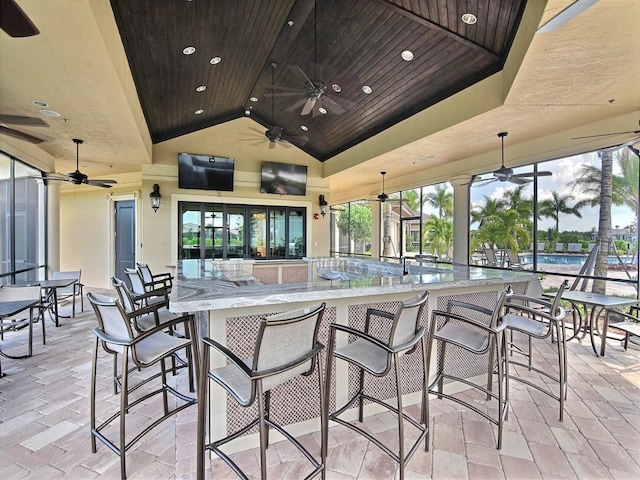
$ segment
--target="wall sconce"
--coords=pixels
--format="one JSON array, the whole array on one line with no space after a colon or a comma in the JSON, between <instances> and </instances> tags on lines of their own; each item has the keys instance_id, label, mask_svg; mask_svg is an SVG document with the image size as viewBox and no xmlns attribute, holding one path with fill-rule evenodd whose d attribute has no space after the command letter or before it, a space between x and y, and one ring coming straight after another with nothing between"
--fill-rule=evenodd
<instances>
[{"instance_id":1,"label":"wall sconce","mask_svg":"<svg viewBox=\"0 0 640 480\"><path fill-rule=\"evenodd\" d=\"M161 195L160 192L160 188L158 184L154 184L153 187L153 191L149 194L151 203L151 206L156 213L160 206Z\"/></svg>"},{"instance_id":2,"label":"wall sconce","mask_svg":"<svg viewBox=\"0 0 640 480\"><path fill-rule=\"evenodd\" d=\"M324 195L319 195L319 198L320 212L323 218L326 214L326 208L328 204L326 200L325 199Z\"/></svg>"}]
</instances>

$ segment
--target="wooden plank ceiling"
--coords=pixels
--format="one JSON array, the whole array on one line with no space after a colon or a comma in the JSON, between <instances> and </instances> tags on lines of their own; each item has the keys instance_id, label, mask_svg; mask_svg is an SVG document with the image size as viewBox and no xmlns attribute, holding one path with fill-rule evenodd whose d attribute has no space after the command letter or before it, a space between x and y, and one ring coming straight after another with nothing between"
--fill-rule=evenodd
<instances>
[{"instance_id":1,"label":"wooden plank ceiling","mask_svg":"<svg viewBox=\"0 0 640 480\"><path fill-rule=\"evenodd\" d=\"M263 126L247 133L246 142L265 143L264 129L276 126L282 127L285 135L308 137L300 148L322 162L395 124L502 69L527 0L316 0L226 0L204 1L110 0L152 139L156 143L240 117L247 114ZM301 114L316 92L307 90L302 72L317 86L327 89L308 115ZM463 13L474 13L478 22L469 26L462 21ZM405 49L413 52L413 61L406 61L400 56ZM195 47L195 54L183 55L185 47ZM371 88L370 95L363 92L363 85ZM220 63L211 64L213 57L220 57ZM320 106L326 107L327 115L318 111ZM198 86L206 86L204 91L195 91ZM336 92L332 85L339 85L341 91Z\"/></svg>"}]
</instances>

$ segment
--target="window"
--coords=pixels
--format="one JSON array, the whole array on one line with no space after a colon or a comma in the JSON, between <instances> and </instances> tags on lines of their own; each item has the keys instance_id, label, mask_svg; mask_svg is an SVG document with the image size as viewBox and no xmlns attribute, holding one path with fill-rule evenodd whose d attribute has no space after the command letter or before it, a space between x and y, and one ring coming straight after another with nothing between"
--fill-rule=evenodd
<instances>
[{"instance_id":1,"label":"window","mask_svg":"<svg viewBox=\"0 0 640 480\"><path fill-rule=\"evenodd\" d=\"M19 161L0 152L0 209L3 213L3 218L0 224L0 272L2 284L11 284L16 282L38 280L40 270L45 264L46 241L45 236L46 214L46 188L38 178L41 175L39 171L28 166Z\"/></svg>"},{"instance_id":2,"label":"window","mask_svg":"<svg viewBox=\"0 0 640 480\"><path fill-rule=\"evenodd\" d=\"M207 260L238 258L271 259L285 259L302 258L306 253L306 209L302 207L278 207L179 202L180 220L179 259L184 260Z\"/></svg>"},{"instance_id":3,"label":"window","mask_svg":"<svg viewBox=\"0 0 640 480\"><path fill-rule=\"evenodd\" d=\"M589 252L597 245L600 251L589 288L594 291L619 295L635 295L638 275L638 157L629 148L603 150L545 162L515 169L515 173L534 172L552 172L549 176L539 175L526 185L515 185L508 182L478 182L471 187L471 245L472 261L479 264L488 262L487 249L494 251L496 266L504 268L514 267L531 269L545 274L544 286L557 286L565 278L574 278L584 264ZM610 172L611 203L601 201L600 194L604 172ZM508 256L509 250L516 252L516 256Z\"/></svg>"}]
</instances>

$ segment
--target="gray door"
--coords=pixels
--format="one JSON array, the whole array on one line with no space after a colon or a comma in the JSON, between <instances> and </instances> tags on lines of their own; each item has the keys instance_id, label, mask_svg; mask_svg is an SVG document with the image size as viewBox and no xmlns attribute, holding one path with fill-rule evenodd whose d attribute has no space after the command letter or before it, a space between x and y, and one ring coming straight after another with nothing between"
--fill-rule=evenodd
<instances>
[{"instance_id":1,"label":"gray door","mask_svg":"<svg viewBox=\"0 0 640 480\"><path fill-rule=\"evenodd\" d=\"M123 268L135 268L135 200L127 200L125 201L115 201L115 276L119 278L124 278Z\"/></svg>"}]
</instances>

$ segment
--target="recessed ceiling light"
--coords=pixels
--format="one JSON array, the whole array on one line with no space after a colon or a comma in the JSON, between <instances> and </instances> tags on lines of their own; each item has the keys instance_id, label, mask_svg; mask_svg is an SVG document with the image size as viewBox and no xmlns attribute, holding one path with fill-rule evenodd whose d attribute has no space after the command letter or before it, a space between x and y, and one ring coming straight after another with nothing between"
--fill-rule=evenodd
<instances>
[{"instance_id":1,"label":"recessed ceiling light","mask_svg":"<svg viewBox=\"0 0 640 480\"><path fill-rule=\"evenodd\" d=\"M319 107L318 110L321 114L325 115L327 114L327 110L323 107Z\"/></svg>"},{"instance_id":2,"label":"recessed ceiling light","mask_svg":"<svg viewBox=\"0 0 640 480\"><path fill-rule=\"evenodd\" d=\"M474 14L470 13L464 13L461 18L464 23L470 25L474 24L477 22L477 18Z\"/></svg>"},{"instance_id":3,"label":"recessed ceiling light","mask_svg":"<svg viewBox=\"0 0 640 480\"><path fill-rule=\"evenodd\" d=\"M212 59L211 57L210 63L213 65L215 65L221 62L221 57L213 57Z\"/></svg>"},{"instance_id":4,"label":"recessed ceiling light","mask_svg":"<svg viewBox=\"0 0 640 480\"><path fill-rule=\"evenodd\" d=\"M362 91L366 94L371 94L372 92L371 86L365 85L363 86L362 87Z\"/></svg>"},{"instance_id":5,"label":"recessed ceiling light","mask_svg":"<svg viewBox=\"0 0 640 480\"><path fill-rule=\"evenodd\" d=\"M333 84L332 87L333 90L338 93L342 91L342 90L341 86L337 84Z\"/></svg>"},{"instance_id":6,"label":"recessed ceiling light","mask_svg":"<svg viewBox=\"0 0 640 480\"><path fill-rule=\"evenodd\" d=\"M289 27L293 27L294 25L294 21L290 20L287 23Z\"/></svg>"},{"instance_id":7,"label":"recessed ceiling light","mask_svg":"<svg viewBox=\"0 0 640 480\"><path fill-rule=\"evenodd\" d=\"M191 55L191 54L195 53L196 50L195 47L191 46L187 47L186 46L183 50L183 54L187 55Z\"/></svg>"},{"instance_id":8,"label":"recessed ceiling light","mask_svg":"<svg viewBox=\"0 0 640 480\"><path fill-rule=\"evenodd\" d=\"M414 56L412 52L408 50L406 50L401 53L401 57L406 61L411 61L414 57Z\"/></svg>"},{"instance_id":9,"label":"recessed ceiling light","mask_svg":"<svg viewBox=\"0 0 640 480\"><path fill-rule=\"evenodd\" d=\"M42 101L34 101L32 102L35 106L39 107L44 108L48 107L48 104Z\"/></svg>"},{"instance_id":10,"label":"recessed ceiling light","mask_svg":"<svg viewBox=\"0 0 640 480\"><path fill-rule=\"evenodd\" d=\"M250 100L252 102L258 102L259 99L256 97L250 97L249 101Z\"/></svg>"},{"instance_id":11,"label":"recessed ceiling light","mask_svg":"<svg viewBox=\"0 0 640 480\"><path fill-rule=\"evenodd\" d=\"M207 87L205 85L201 85L196 88L197 93L198 92L201 92L205 90L206 90Z\"/></svg>"},{"instance_id":12,"label":"recessed ceiling light","mask_svg":"<svg viewBox=\"0 0 640 480\"><path fill-rule=\"evenodd\" d=\"M305 132L309 130L307 126L306 125L302 125L300 126L301 130L305 131Z\"/></svg>"},{"instance_id":13,"label":"recessed ceiling light","mask_svg":"<svg viewBox=\"0 0 640 480\"><path fill-rule=\"evenodd\" d=\"M199 115L203 113L204 111L203 109L199 109L194 112L197 115Z\"/></svg>"},{"instance_id":14,"label":"recessed ceiling light","mask_svg":"<svg viewBox=\"0 0 640 480\"><path fill-rule=\"evenodd\" d=\"M40 113L43 115L50 117L59 117L60 115L61 114L57 112L52 110L42 109L44 110L39 110L39 114Z\"/></svg>"}]
</instances>

